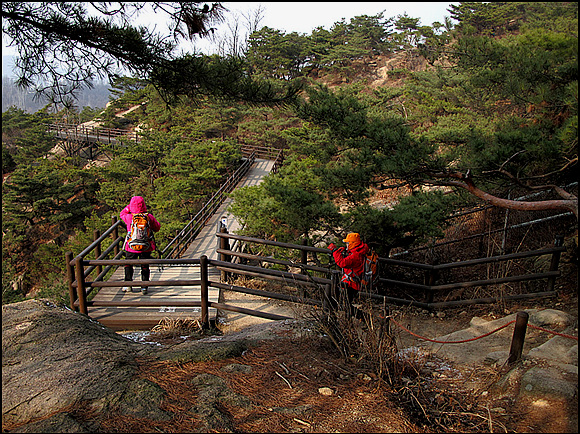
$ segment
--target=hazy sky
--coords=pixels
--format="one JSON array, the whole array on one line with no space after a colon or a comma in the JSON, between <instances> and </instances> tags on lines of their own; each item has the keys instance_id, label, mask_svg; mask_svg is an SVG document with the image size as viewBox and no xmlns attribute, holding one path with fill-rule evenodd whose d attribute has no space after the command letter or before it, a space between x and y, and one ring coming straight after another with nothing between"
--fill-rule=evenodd
<instances>
[{"instance_id":1,"label":"hazy sky","mask_svg":"<svg viewBox=\"0 0 580 434\"><path fill-rule=\"evenodd\" d=\"M434 21L444 22L444 16L451 16L447 10L452 3L434 2L223 2L224 6L231 11L226 16L235 14L239 15L257 10L260 4L263 10L263 18L260 22L260 27L266 26L287 33L296 32L306 34L310 34L314 28L322 27L329 31L333 24L340 21L344 18L347 23L356 16L365 15L372 16L382 12L385 19L405 14L413 18L420 18L420 25L431 25ZM205 52L210 45L209 41L200 44L198 40L196 44L198 48Z\"/></svg>"},{"instance_id":2,"label":"hazy sky","mask_svg":"<svg viewBox=\"0 0 580 434\"><path fill-rule=\"evenodd\" d=\"M256 9L259 4L264 8L264 18L261 22L261 26L266 26L290 33L294 31L309 34L315 27L323 27L328 30L335 23L345 18L347 22L353 17L363 15L375 15L383 11L385 19L406 13L411 17L421 19L420 24L425 25L430 25L435 21L443 22L443 16L450 16L446 9L453 3L433 2L223 2L224 6L233 11L246 11Z\"/></svg>"},{"instance_id":3,"label":"hazy sky","mask_svg":"<svg viewBox=\"0 0 580 434\"><path fill-rule=\"evenodd\" d=\"M344 18L348 23L352 17L363 15L375 15L383 11L384 18L396 17L405 13L413 18L420 18L420 25L430 25L436 21L443 22L445 16L451 16L447 10L452 3L436 2L222 2L230 11L224 18L235 14L239 15L257 10L260 5L264 9L263 18L260 22L260 27L267 26L287 33L296 32L306 34L310 34L315 27L323 27L329 31L333 24ZM163 24L164 20L162 16L150 14L142 14L136 23L140 25L155 26L158 32L163 32L167 29ZM211 50L211 42L197 39L195 43L198 49L206 53ZM6 48L6 42L3 37L3 45L2 54L16 54L12 48ZM192 43L184 43L181 47L188 50Z\"/></svg>"}]
</instances>

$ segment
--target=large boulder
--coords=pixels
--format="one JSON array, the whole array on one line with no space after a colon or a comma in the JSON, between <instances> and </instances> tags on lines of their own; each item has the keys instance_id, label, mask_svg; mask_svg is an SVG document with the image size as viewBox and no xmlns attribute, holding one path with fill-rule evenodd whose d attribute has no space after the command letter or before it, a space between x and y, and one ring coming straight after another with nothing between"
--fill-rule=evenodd
<instances>
[{"instance_id":1,"label":"large boulder","mask_svg":"<svg viewBox=\"0 0 580 434\"><path fill-rule=\"evenodd\" d=\"M173 415L161 409L166 393L160 386L139 376L139 360L176 362L181 363L214 360L239 356L256 340L274 338L279 335L272 332L267 336L256 331L255 336L247 335L225 337L215 336L161 348L136 342L112 331L85 315L57 306L45 300L28 300L2 306L2 408L3 432L102 432L99 422L99 415L114 414L159 421L169 420ZM209 401L203 406L193 409L207 428L219 424L216 411L208 411L213 405ZM220 383L215 391L212 383L201 388L201 392L222 399L228 395ZM77 419L74 414L81 409L96 416L89 420ZM293 325L285 323L283 332Z\"/></svg>"},{"instance_id":2,"label":"large boulder","mask_svg":"<svg viewBox=\"0 0 580 434\"><path fill-rule=\"evenodd\" d=\"M143 346L117 334L85 316L42 300L29 300L2 306L2 406L3 428L7 429L45 418L49 415L72 410L82 402L88 402L95 411L106 411L108 407L120 400L136 372L135 358L146 350ZM79 430L78 426L74 425L73 430Z\"/></svg>"}]
</instances>

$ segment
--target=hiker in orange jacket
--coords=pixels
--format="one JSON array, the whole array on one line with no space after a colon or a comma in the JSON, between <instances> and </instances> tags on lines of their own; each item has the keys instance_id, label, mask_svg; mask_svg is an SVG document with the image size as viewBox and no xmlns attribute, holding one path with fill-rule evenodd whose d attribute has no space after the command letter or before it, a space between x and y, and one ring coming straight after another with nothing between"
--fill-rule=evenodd
<instances>
[{"instance_id":1,"label":"hiker in orange jacket","mask_svg":"<svg viewBox=\"0 0 580 434\"><path fill-rule=\"evenodd\" d=\"M347 248L341 247L336 247L332 242L328 247L332 252L335 262L342 269L343 273L341 282L346 286L348 301L353 311L353 302L357 291L359 291L361 286L360 282L364 269L365 256L369 250L369 246L366 243L362 242L358 233L349 233L343 241L347 244Z\"/></svg>"}]
</instances>

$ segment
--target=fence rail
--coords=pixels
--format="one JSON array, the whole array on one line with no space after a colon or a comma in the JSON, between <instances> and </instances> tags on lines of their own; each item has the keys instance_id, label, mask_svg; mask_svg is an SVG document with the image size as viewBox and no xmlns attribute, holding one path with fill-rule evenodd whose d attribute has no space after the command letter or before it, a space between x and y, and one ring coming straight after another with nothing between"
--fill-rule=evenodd
<instances>
[{"instance_id":1,"label":"fence rail","mask_svg":"<svg viewBox=\"0 0 580 434\"><path fill-rule=\"evenodd\" d=\"M271 314L208 301L208 288L212 287L298 303L320 306L327 309L341 299L343 289L339 283L340 271L334 268L329 250L305 245L291 244L229 234L223 227L216 235L220 240L220 260L209 260L205 255L200 258L120 259L118 254L114 259L104 259L105 251L95 259L85 259L91 248L83 250L84 257L80 255L73 259L71 253L67 253L67 273L69 280L71 308L87 314L89 306L130 306L145 307L166 305L167 301L89 301L92 290L105 287L117 287L134 284L138 286L140 282L103 281L102 277L108 269L128 264L137 265L141 264L178 266L183 265L200 267L200 279L162 280L148 282L147 286L200 286L201 300L191 300L171 301L172 305L180 306L201 307L202 325L208 326L208 308L213 307L273 319ZM428 272L455 267L465 267L475 264L511 260L517 257L529 257L548 254L552 254L551 271L521 276L512 276L511 279L527 280L542 278L549 279L548 288L553 288L553 282L559 274L558 268L559 256L563 249L560 237L553 248L489 258L437 265L420 264L380 257L380 262L412 267ZM300 268L301 273L264 268L260 266L235 263L235 258L248 259L246 255L227 248L230 239L246 243L258 243L300 251L300 261L286 261L252 255L251 259L281 265ZM430 301L424 302L394 297L381 294L385 284L402 284L430 291L447 289L450 285L422 285L387 279L379 279L379 286L375 292L360 291L361 296L399 305L413 305L429 309L457 306L462 304L489 303L499 301L494 298L466 300L434 303ZM292 295L241 287L226 283L223 275L245 275L280 282L298 288L314 288L307 297L303 292ZM307 253L328 255L328 267L307 264ZM553 296L557 292L549 290L544 292L502 297L507 300ZM220 281L212 281L208 278L210 265L223 273ZM486 281L459 282L460 285L477 285L496 283L498 279L490 279ZM104 233L115 237L118 221ZM93 281L86 279L95 270L101 270ZM320 273L326 277L310 275L309 271ZM95 246L103 240L102 235L91 246ZM109 248L107 253L112 253L115 249Z\"/></svg>"},{"instance_id":2,"label":"fence rail","mask_svg":"<svg viewBox=\"0 0 580 434\"><path fill-rule=\"evenodd\" d=\"M136 142L140 142L140 138L137 132L120 129L99 127L100 126L87 126L82 124L78 125L72 124L47 124L47 132L53 133L58 137L62 139L81 142L115 144L117 144L119 138L123 137Z\"/></svg>"},{"instance_id":3,"label":"fence rail","mask_svg":"<svg viewBox=\"0 0 580 434\"><path fill-rule=\"evenodd\" d=\"M424 275L424 283L420 283L379 277L376 287L364 289L360 294L398 304L420 306L429 309L458 306L463 304L488 303L497 302L498 298L485 298L433 303L434 293L460 288L547 279L547 291L511 296L512 299L539 297L547 297L556 295L554 288L555 280L561 274L558 270L560 255L565 249L562 245L563 237L558 236L555 241L555 247L457 262L432 265L379 257L379 270L391 265L402 266L422 271ZM217 250L222 259L228 258L231 262L236 258L241 262L251 260L257 263L274 264L289 267L299 267L301 274L292 273L287 274L267 272L271 275L277 275L278 279L293 279L302 285L325 284L331 283L331 273L336 270L336 266L328 249L259 239L220 232L215 235L224 240L235 240L242 243L255 243L300 251L300 261L291 261L251 254L243 252L243 246L238 251L230 250L225 243ZM483 264L514 261L516 259L542 256L551 255L550 268L548 272L506 276L507 277L447 283L436 283L440 271ZM392 287L401 286L424 291L426 295L426 302L419 302L415 300L387 296L386 293L393 293ZM309 265L306 258L309 252L314 255L326 255L326 267L318 265ZM261 273L232 265L227 272L257 276ZM323 274L327 277L313 277L308 275L309 271ZM318 257L314 257L312 261L319 265ZM309 278L301 277L305 273Z\"/></svg>"},{"instance_id":4,"label":"fence rail","mask_svg":"<svg viewBox=\"0 0 580 434\"><path fill-rule=\"evenodd\" d=\"M201 307L201 322L204 327L209 327L209 318L208 309L211 307L244 313L269 319L290 319L285 316L242 308L217 302L213 302L208 299L208 289L212 287L262 296L297 303L315 305L322 305L322 301L318 300L259 290L256 290L209 280L209 267L214 267L218 269L229 269L231 264L222 261L209 259L204 255L199 258L128 260L124 259L112 260L76 260L74 265L76 278L70 282L70 287L78 297L71 294L72 303L71 308L89 316L89 307L105 306L110 307L144 307L167 306L167 300L150 300L127 301L119 300L95 301L87 299L90 293L87 288L119 287L129 284L139 285L139 282L116 281L89 281L84 278L85 274L82 270L85 266L92 267L105 265L110 266L121 266L126 264L139 265L143 264L156 265L182 265L199 266L201 279L192 279L147 281L147 286L200 286L201 300L172 300L170 305L184 307Z\"/></svg>"},{"instance_id":5,"label":"fence rail","mask_svg":"<svg viewBox=\"0 0 580 434\"><path fill-rule=\"evenodd\" d=\"M419 306L430 310L469 304L498 302L498 298L486 298L433 302L433 295L437 292L443 292L458 288L543 279L547 279L546 291L501 297L506 300L549 297L557 295L553 285L560 274L558 270L563 238L557 237L554 247L538 250L436 265L417 263L388 258L379 258L379 267L394 266L408 267L423 272L425 277L424 283L419 283L380 277L375 288L363 288L361 295L395 304ZM220 240L220 247L216 250L220 256L220 262L209 261L221 272L222 281L233 275L243 275L276 281L302 289L295 300L312 300L301 291L305 288L318 288L317 295L326 294L315 302L324 306L333 297L338 299L340 290L338 282L340 273L333 261L330 250L312 246L279 242L231 234L224 227L216 235ZM66 262L71 308L79 307L82 312L87 312L87 299L96 288L123 286L128 282L104 282L104 277L112 268L127 264L181 265L200 265L200 259L177 258L123 260L121 248L124 238L118 236L118 228L121 222L114 217L112 226L101 235L95 230L95 241L73 259L71 251L67 253ZM437 273L442 270L492 263L512 261L516 259L534 257L551 254L550 268L548 272L509 276L500 278L437 284ZM299 260L286 260L244 252L249 244L262 244L298 252ZM426 302L391 296L398 285L426 292ZM202 284L199 280L150 281L148 286L194 286ZM115 241L101 254L101 244L109 235ZM264 267L261 264L273 264L290 270L298 268L299 272L278 270ZM272 298L272 293L244 288L244 291ZM229 244L232 240L239 244L236 250L231 250ZM211 282L216 288L224 288L221 282ZM96 269L97 275L92 281L87 279ZM96 259L91 260L86 258L94 250ZM259 265L246 265L249 260ZM308 253L312 256L309 264ZM114 254L112 260L107 258ZM224 286L233 289L231 285Z\"/></svg>"}]
</instances>

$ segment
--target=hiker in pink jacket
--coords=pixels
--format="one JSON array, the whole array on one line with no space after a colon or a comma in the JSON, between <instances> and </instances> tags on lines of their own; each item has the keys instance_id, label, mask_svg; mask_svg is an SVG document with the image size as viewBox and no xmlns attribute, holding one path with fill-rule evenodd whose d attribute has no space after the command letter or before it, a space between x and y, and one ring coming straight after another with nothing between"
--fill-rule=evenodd
<instances>
[{"instance_id":1,"label":"hiker in pink jacket","mask_svg":"<svg viewBox=\"0 0 580 434\"><path fill-rule=\"evenodd\" d=\"M134 214L144 214L148 220L149 229L153 232L158 232L160 229L160 224L152 214L148 213L144 199L140 196L133 196L130 201L129 205L124 208L120 213L120 218L124 221L127 226L128 235L131 230ZM149 245L141 250L137 250L130 247L128 241L127 237L124 244L125 255L127 259L151 259L151 254L156 248L155 241L152 236L149 241ZM141 275L142 281L150 281L150 269L148 264L141 264ZM134 269L133 265L125 265L125 281L132 281L133 277ZM121 289L125 292L134 290L130 286L126 286ZM147 294L148 287L144 286L141 289L142 294Z\"/></svg>"}]
</instances>

